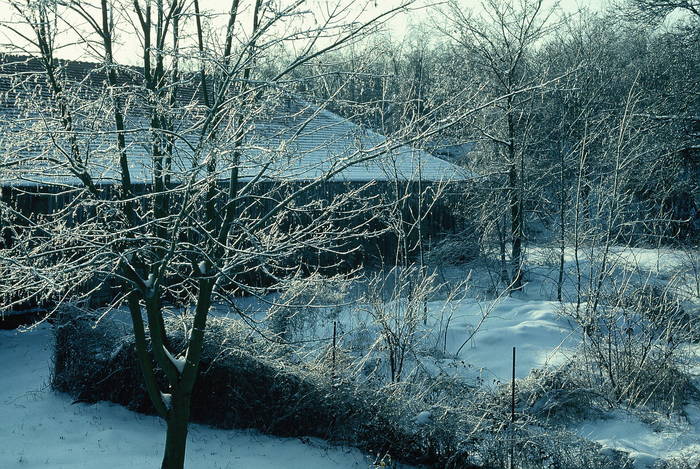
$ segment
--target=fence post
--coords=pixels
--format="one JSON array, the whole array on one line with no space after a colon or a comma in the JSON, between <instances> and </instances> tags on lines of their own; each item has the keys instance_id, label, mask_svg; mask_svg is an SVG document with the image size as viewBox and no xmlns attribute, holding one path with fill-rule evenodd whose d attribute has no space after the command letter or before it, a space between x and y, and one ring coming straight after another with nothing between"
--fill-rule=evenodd
<instances>
[{"instance_id":1,"label":"fence post","mask_svg":"<svg viewBox=\"0 0 700 469\"><path fill-rule=\"evenodd\" d=\"M512 349L512 370L511 393L511 418L510 431L511 435L510 454L510 469L514 469L514 451L515 429L514 425L515 419L515 380L516 358L516 348L515 345Z\"/></svg>"},{"instance_id":2,"label":"fence post","mask_svg":"<svg viewBox=\"0 0 700 469\"><path fill-rule=\"evenodd\" d=\"M336 348L337 326L337 321L333 321L333 333L332 354L332 366L333 378L335 378L336 366Z\"/></svg>"}]
</instances>

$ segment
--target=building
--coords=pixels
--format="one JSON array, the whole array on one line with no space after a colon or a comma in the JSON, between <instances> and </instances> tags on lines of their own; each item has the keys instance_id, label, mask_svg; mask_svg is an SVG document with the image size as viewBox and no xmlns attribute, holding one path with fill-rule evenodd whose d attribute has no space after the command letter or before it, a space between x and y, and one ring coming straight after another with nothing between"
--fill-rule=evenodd
<instances>
[{"instance_id":1,"label":"building","mask_svg":"<svg viewBox=\"0 0 700 469\"><path fill-rule=\"evenodd\" d=\"M170 186L193 184L214 177L224 186L233 167L238 171L237 184L258 195L258 201L240 210L255 210L256 204L274 203L282 186L288 188L311 181L320 182L304 194L307 200L329 200L350 190L361 188L369 196L399 204L407 225L414 225L419 202L432 209L424 213L419 234L426 239L456 228L457 221L451 213L449 203L436 203L419 200L417 193L429 186L436 188L433 193L454 192L472 176L461 168L414 147L398 143L297 97L271 89L257 95L255 109L220 123L215 138L201 139L206 117L196 74L185 76L169 108L160 113L168 122L168 129L154 126L153 111L163 101L152 97L143 85L143 71L135 67L117 67L117 86L108 86L106 67L88 62L60 61L56 76L48 77L40 61L36 58L5 55L0 58L0 169L0 186L4 204L28 216L51 213L66 207L78 191L85 190L86 180L99 187L108 199L121 182L122 169L117 137L123 136L130 180L137 193L144 194L154 190L153 171L156 166L164 173ZM389 232L372 240L364 240L354 257L342 260L348 267L379 260L392 262L398 245ZM112 117L116 100L123 112L124 130L116 133ZM161 149L168 150L156 159L153 148L154 132L159 134ZM10 231L3 230L3 243L12 243ZM337 259L323 261L316 255L319 263L338 265ZM313 262L315 254L311 253L303 262ZM415 240L418 231L414 230L407 235ZM58 88L49 83L49 77L60 84Z\"/></svg>"}]
</instances>

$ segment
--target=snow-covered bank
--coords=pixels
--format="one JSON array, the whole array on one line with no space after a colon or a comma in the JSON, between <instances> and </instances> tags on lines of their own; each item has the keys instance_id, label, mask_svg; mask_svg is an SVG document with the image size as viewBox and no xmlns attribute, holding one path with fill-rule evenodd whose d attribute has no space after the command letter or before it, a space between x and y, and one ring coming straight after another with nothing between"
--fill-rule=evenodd
<instances>
[{"instance_id":1,"label":"snow-covered bank","mask_svg":"<svg viewBox=\"0 0 700 469\"><path fill-rule=\"evenodd\" d=\"M692 464L700 464L700 407L695 404L686 407L687 420L673 422L667 421L651 424L643 422L638 416L632 413L619 410L612 412L604 419L584 422L572 428L577 434L607 447L627 452L634 461L637 467L642 468L652 467L657 460L679 459Z\"/></svg>"},{"instance_id":2,"label":"snow-covered bank","mask_svg":"<svg viewBox=\"0 0 700 469\"><path fill-rule=\"evenodd\" d=\"M485 383L492 379L504 382L510 381L512 366L512 346L517 348L516 369L516 378L526 377L532 369L555 365L566 361L578 343L578 336L571 331L566 322L556 312L562 307L559 303L547 301L532 301L506 297L492 302L478 302L465 300L456 307L447 335L447 352L454 355L462 347L457 358L476 367ZM441 305L433 303L431 307L436 309Z\"/></svg>"},{"instance_id":3,"label":"snow-covered bank","mask_svg":"<svg viewBox=\"0 0 700 469\"><path fill-rule=\"evenodd\" d=\"M165 438L165 426L158 418L135 413L116 405L102 402L92 405L73 402L67 395L52 392L48 386L51 350L51 331L47 324L30 332L0 331L0 469L31 468L74 469L114 468L149 469L159 466ZM190 469L246 468L265 469L292 468L304 469L339 468L368 468L373 460L357 449L333 446L319 439L294 439L272 437L253 431L221 430L194 424L190 428L186 466Z\"/></svg>"}]
</instances>

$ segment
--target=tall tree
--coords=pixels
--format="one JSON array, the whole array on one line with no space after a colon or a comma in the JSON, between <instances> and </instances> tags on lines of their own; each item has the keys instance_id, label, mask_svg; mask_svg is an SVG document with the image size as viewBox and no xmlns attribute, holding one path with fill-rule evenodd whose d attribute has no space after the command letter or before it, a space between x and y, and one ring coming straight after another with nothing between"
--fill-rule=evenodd
<instances>
[{"instance_id":1,"label":"tall tree","mask_svg":"<svg viewBox=\"0 0 700 469\"><path fill-rule=\"evenodd\" d=\"M501 158L507 177L506 195L509 208L512 274L510 280L512 290L520 290L523 285L523 273L525 230L524 208L526 183L526 143L529 137L528 129L531 123L527 109L531 97L525 92L544 79L535 75L529 61L537 45L551 29L554 9L545 7L543 0L524 0L516 2L502 2L495 0L486 0L481 5L481 10L465 10L458 1L452 1L443 14L449 25L442 30L466 51L471 60L470 66L478 68L484 81L487 99L495 95L506 97L490 108L478 130L482 137L491 142Z\"/></svg>"},{"instance_id":2,"label":"tall tree","mask_svg":"<svg viewBox=\"0 0 700 469\"><path fill-rule=\"evenodd\" d=\"M6 308L19 301L81 302L103 283L118 283L121 291L108 307L125 307L131 314L138 361L150 400L159 416L168 423L162 469L179 469L184 466L190 402L199 369L207 317L214 301L224 301L236 292L264 292L246 280L251 272L264 272L279 290L300 270L289 261L305 249L338 252L349 238L362 236L362 230L351 231L344 225L368 204L347 205L362 189L353 190L325 202L301 197L352 165L375 158L393 145L375 149L349 146L328 158L307 177L294 181L290 173L309 171L294 145L320 111L290 98L285 89L286 77L303 65L359 38L412 2L408 0L391 10L379 10L368 22L347 24L354 10L350 2L340 1L312 13L304 0L285 2L232 0L223 14L203 10L199 1L172 0L28 1L8 0L16 18L1 24L32 57L7 57L1 71L25 126L5 120L2 156L3 179L17 192L25 191L22 181L40 181L32 196L64 202L43 215L28 214L12 203L2 203L13 239L0 249L0 270L7 274L2 285ZM179 297L190 314L186 345L174 351L163 323L166 302ZM117 63L115 55L119 35L139 38L142 67L124 67ZM84 53L98 63L78 65L56 59L62 37L79 37ZM270 72L269 62L280 58L277 49L296 50ZM159 385L158 369L165 375L166 387ZM277 189L265 189L268 180L277 181ZM223 15L223 30L213 27ZM16 74L19 65L33 73Z\"/></svg>"},{"instance_id":3,"label":"tall tree","mask_svg":"<svg viewBox=\"0 0 700 469\"><path fill-rule=\"evenodd\" d=\"M653 24L657 24L665 19L670 14L675 11L681 11L690 14L700 21L700 1L694 0L625 0L621 6L627 16L631 19L645 22Z\"/></svg>"}]
</instances>

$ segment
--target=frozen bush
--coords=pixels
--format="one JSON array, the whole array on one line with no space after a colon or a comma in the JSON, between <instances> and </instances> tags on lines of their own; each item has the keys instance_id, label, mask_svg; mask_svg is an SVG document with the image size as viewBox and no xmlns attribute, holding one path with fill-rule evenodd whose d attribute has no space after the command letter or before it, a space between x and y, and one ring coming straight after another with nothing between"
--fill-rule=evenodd
<instances>
[{"instance_id":1,"label":"frozen bush","mask_svg":"<svg viewBox=\"0 0 700 469\"><path fill-rule=\"evenodd\" d=\"M599 417L606 405L605 401L596 390L591 388L583 377L581 363L571 362L555 370L541 369L535 369L523 380L518 381L518 400L521 410L539 420L563 423L594 417Z\"/></svg>"},{"instance_id":2,"label":"frozen bush","mask_svg":"<svg viewBox=\"0 0 700 469\"><path fill-rule=\"evenodd\" d=\"M579 309L565 308L563 313L574 319L584 334L582 349L583 362L582 369L587 370L588 386L599 390L613 406L622 403L634 406L643 406L669 413L679 409L686 401L693 388L687 374L683 370L686 361L683 345L694 337L694 321L684 310L679 300L670 292L670 288L648 283L637 287L626 281L599 294L600 304L597 308L590 307L590 302Z\"/></svg>"},{"instance_id":3,"label":"frozen bush","mask_svg":"<svg viewBox=\"0 0 700 469\"><path fill-rule=\"evenodd\" d=\"M378 273L369 280L365 299L366 309L379 331L378 338L379 348L386 351L386 358L389 368L389 377L391 382L401 381L405 365L410 354L415 353L415 348L420 339L419 325L427 321L427 300L438 288L435 283L435 275L426 275L424 270L416 266L402 268L396 267L387 274Z\"/></svg>"},{"instance_id":4,"label":"frozen bush","mask_svg":"<svg viewBox=\"0 0 700 469\"><path fill-rule=\"evenodd\" d=\"M289 341L304 334L304 338L315 337L319 327L323 328L337 319L347 296L350 284L349 279L344 276L326 277L317 274L306 277L298 277L291 282L288 289L274 302L269 311L267 320L271 331L282 341Z\"/></svg>"},{"instance_id":5,"label":"frozen bush","mask_svg":"<svg viewBox=\"0 0 700 469\"><path fill-rule=\"evenodd\" d=\"M479 239L474 233L463 232L456 234L449 234L431 245L426 255L426 262L431 265L459 265L474 260L479 256L480 250Z\"/></svg>"}]
</instances>

